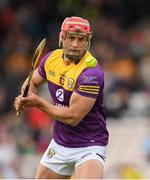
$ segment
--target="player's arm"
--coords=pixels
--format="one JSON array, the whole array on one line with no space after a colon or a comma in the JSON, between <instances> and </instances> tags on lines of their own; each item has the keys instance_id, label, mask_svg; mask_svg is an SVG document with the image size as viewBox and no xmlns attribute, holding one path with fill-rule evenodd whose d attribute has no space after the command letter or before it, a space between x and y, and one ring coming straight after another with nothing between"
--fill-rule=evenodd
<instances>
[{"instance_id":1,"label":"player's arm","mask_svg":"<svg viewBox=\"0 0 150 180\"><path fill-rule=\"evenodd\" d=\"M37 105L38 108L45 112L49 115L61 122L67 124L74 126L76 126L87 114L92 108L95 103L96 99L83 96L80 95L74 92L71 97L70 102L70 106L68 107L61 107L53 105L42 99L41 98L39 102Z\"/></svg>"},{"instance_id":2,"label":"player's arm","mask_svg":"<svg viewBox=\"0 0 150 180\"><path fill-rule=\"evenodd\" d=\"M43 82L44 84L45 78L46 80L46 75L44 67L45 62L50 54L51 53L49 53L45 55L42 59L39 66L38 67L33 73L33 74L30 84L29 91L35 93L37 93L38 88ZM28 82L28 77L24 82L21 88L21 95L20 95L15 98L14 105L17 112L19 112L23 110L25 106L24 102L21 99L23 95L23 93ZM28 95L29 97L29 93L28 91Z\"/></svg>"},{"instance_id":3,"label":"player's arm","mask_svg":"<svg viewBox=\"0 0 150 180\"><path fill-rule=\"evenodd\" d=\"M33 93L37 93L38 87L46 80L40 76L37 69L36 69L33 74L30 84L30 91L35 92ZM24 82L21 88L21 89L22 95L25 88L28 81L28 77Z\"/></svg>"},{"instance_id":4,"label":"player's arm","mask_svg":"<svg viewBox=\"0 0 150 180\"><path fill-rule=\"evenodd\" d=\"M80 95L74 92L71 97L70 102L70 106L68 107L64 107L56 106L50 103L41 97L31 92L28 93L30 94L26 97L19 97L22 104L24 104L25 107L32 107L34 106L45 112L54 119L55 119L61 122L72 126L76 126L92 108L96 100L96 99L83 96ZM18 110L17 107L16 105L16 110Z\"/></svg>"},{"instance_id":5,"label":"player's arm","mask_svg":"<svg viewBox=\"0 0 150 180\"><path fill-rule=\"evenodd\" d=\"M30 86L29 90L30 92L37 93L38 87L46 80L40 76L37 69L36 69L33 74L30 84ZM25 102L20 99L23 97L23 93L25 88L28 81L28 77L24 82L21 88L21 95L20 95L15 98L14 105L17 112L21 112L24 108L25 106ZM28 93L29 95L29 91Z\"/></svg>"}]
</instances>

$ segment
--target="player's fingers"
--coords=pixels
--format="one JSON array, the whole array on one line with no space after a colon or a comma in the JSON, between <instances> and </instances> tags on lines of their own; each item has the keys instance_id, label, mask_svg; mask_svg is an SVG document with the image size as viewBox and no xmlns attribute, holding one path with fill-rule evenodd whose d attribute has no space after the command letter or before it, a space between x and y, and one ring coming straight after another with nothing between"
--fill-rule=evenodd
<instances>
[{"instance_id":1,"label":"player's fingers","mask_svg":"<svg viewBox=\"0 0 150 180\"><path fill-rule=\"evenodd\" d=\"M16 110L16 111L20 111L21 107L20 103L15 102L14 105L14 106Z\"/></svg>"},{"instance_id":2,"label":"player's fingers","mask_svg":"<svg viewBox=\"0 0 150 180\"><path fill-rule=\"evenodd\" d=\"M24 106L22 100L21 96L19 96L15 98L14 104L16 111L18 111L22 110Z\"/></svg>"},{"instance_id":3,"label":"player's fingers","mask_svg":"<svg viewBox=\"0 0 150 180\"><path fill-rule=\"evenodd\" d=\"M21 105L23 106L19 106L17 104L15 108L17 113L15 114L18 115L25 109L25 106Z\"/></svg>"},{"instance_id":4,"label":"player's fingers","mask_svg":"<svg viewBox=\"0 0 150 180\"><path fill-rule=\"evenodd\" d=\"M24 107L22 99L22 95L19 95L19 96L15 98L14 102L14 106L16 111L16 115L19 116L20 113L22 113L20 112L24 110Z\"/></svg>"},{"instance_id":5,"label":"player's fingers","mask_svg":"<svg viewBox=\"0 0 150 180\"><path fill-rule=\"evenodd\" d=\"M24 106L20 106L22 107L16 108L16 115L19 116L22 111L23 111L25 107Z\"/></svg>"}]
</instances>

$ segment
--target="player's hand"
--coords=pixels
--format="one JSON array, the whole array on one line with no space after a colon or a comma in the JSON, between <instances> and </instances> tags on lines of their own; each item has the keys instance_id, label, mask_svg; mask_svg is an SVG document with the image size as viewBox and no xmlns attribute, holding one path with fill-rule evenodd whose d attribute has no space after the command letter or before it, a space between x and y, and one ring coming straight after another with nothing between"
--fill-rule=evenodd
<instances>
[{"instance_id":1,"label":"player's hand","mask_svg":"<svg viewBox=\"0 0 150 180\"><path fill-rule=\"evenodd\" d=\"M33 107L37 106L39 101L40 97L34 93L30 91L29 90L27 97L23 97L23 95L20 95L17 97L15 99L14 105L16 109L16 111L18 111L22 110L27 107Z\"/></svg>"},{"instance_id":2,"label":"player's hand","mask_svg":"<svg viewBox=\"0 0 150 180\"><path fill-rule=\"evenodd\" d=\"M14 102L14 106L17 112L19 112L19 113L24 110L25 107L23 102L22 99L22 95L20 95L16 97Z\"/></svg>"}]
</instances>

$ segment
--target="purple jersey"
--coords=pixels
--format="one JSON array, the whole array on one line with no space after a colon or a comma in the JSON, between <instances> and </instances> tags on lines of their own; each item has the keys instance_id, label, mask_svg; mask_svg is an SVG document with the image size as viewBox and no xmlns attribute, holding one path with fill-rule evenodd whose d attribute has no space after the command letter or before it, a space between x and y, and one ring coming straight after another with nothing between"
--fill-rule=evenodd
<instances>
[{"instance_id":1,"label":"purple jersey","mask_svg":"<svg viewBox=\"0 0 150 180\"><path fill-rule=\"evenodd\" d=\"M74 92L86 97L95 98L96 102L91 110L83 119L77 126L71 126L55 120L54 124L53 133L53 137L56 142L61 145L68 147L83 147L97 145L104 146L108 144L108 132L106 128L106 124L105 117L103 101L104 79L104 74L102 68L98 65L94 68L88 68L86 64L86 59L92 56L88 51L77 65L73 64L68 66L65 66L62 56L63 52L60 49L46 55L42 60L38 68L38 71L41 76L47 80L49 89L52 99L54 105L60 106L69 107L69 101L72 94Z\"/></svg>"}]
</instances>

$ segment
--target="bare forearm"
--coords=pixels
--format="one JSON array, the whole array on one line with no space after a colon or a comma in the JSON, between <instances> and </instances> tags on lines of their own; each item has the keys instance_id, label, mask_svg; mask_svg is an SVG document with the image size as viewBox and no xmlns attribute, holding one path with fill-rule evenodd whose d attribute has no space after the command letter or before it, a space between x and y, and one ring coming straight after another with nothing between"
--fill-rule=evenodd
<instances>
[{"instance_id":1,"label":"bare forearm","mask_svg":"<svg viewBox=\"0 0 150 180\"><path fill-rule=\"evenodd\" d=\"M37 93L37 89L39 89L37 87L31 79L30 86L30 91L35 92L33 93ZM21 92L24 92L24 90L27 84L28 80L28 77L24 82L21 88Z\"/></svg>"},{"instance_id":2,"label":"bare forearm","mask_svg":"<svg viewBox=\"0 0 150 180\"><path fill-rule=\"evenodd\" d=\"M44 83L45 79L44 79L38 74L38 70L36 69L33 74L30 84L30 86L29 90L32 92L37 93L38 89L38 87ZM24 82L22 86L22 92L24 90L28 82L28 77Z\"/></svg>"},{"instance_id":3,"label":"bare forearm","mask_svg":"<svg viewBox=\"0 0 150 180\"><path fill-rule=\"evenodd\" d=\"M58 120L59 121L64 123L67 124L74 126L78 124L79 121L78 116L75 111L74 113L72 108L71 108L56 106L48 102L42 98L39 97L37 105L37 109L38 108L43 111L45 112L53 118Z\"/></svg>"}]
</instances>

